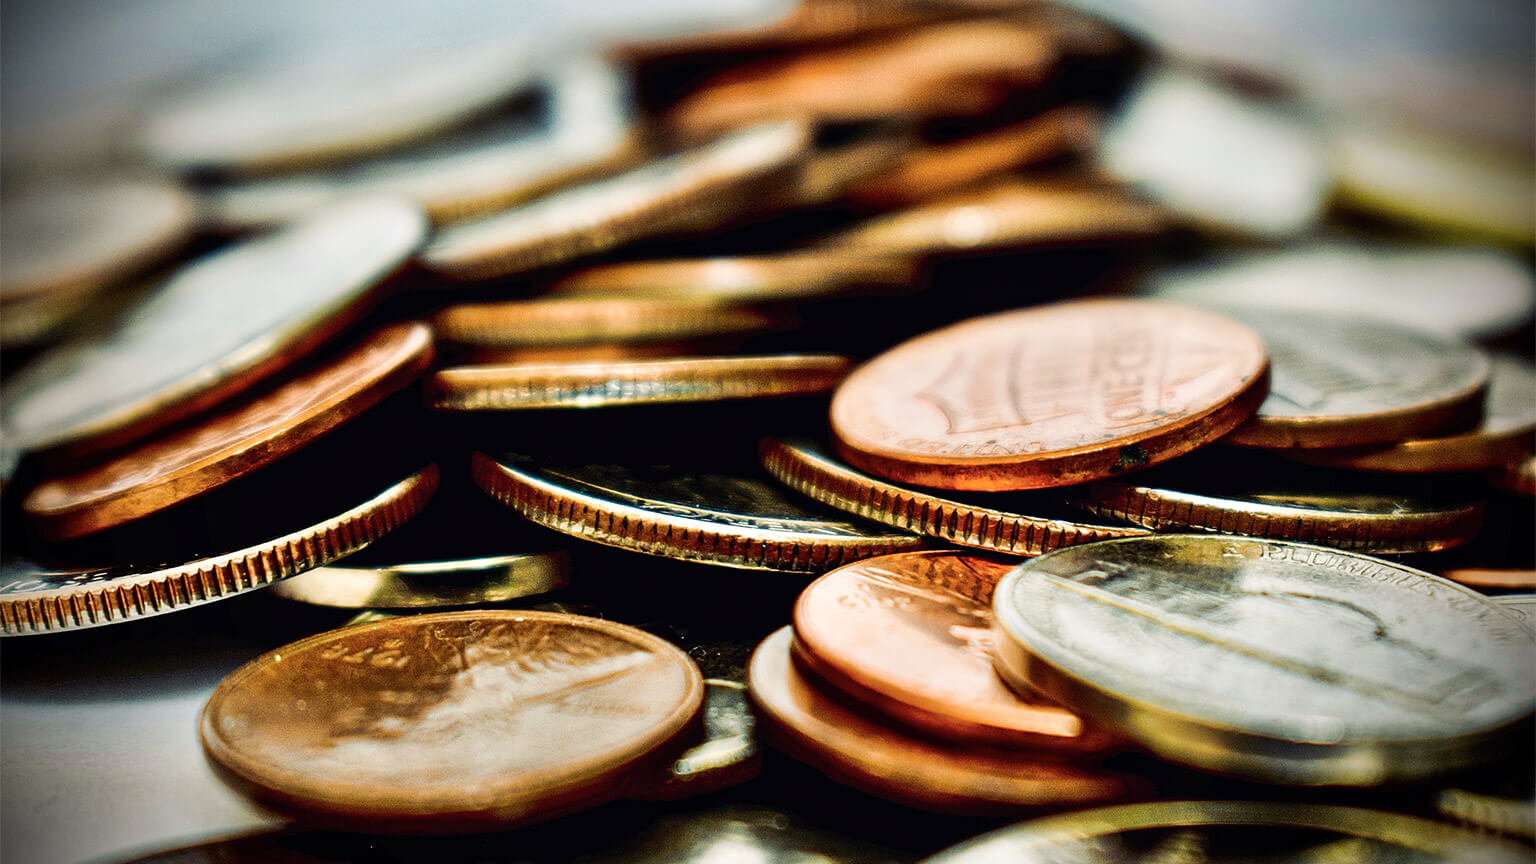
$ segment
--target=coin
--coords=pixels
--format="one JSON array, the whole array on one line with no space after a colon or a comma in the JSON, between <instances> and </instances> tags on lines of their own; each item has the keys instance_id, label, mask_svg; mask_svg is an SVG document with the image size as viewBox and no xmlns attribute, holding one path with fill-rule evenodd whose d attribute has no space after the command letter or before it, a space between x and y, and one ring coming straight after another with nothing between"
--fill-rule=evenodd
<instances>
[{"instance_id":1,"label":"coin","mask_svg":"<svg viewBox=\"0 0 1536 864\"><path fill-rule=\"evenodd\" d=\"M795 658L813 677L901 725L961 743L1035 747L1045 752L1066 753L1101 750L1113 744L1112 739L1059 706L1040 699L1023 700L1004 685L992 667L991 598L998 579L1016 564L1016 559L982 557L966 553L934 551L887 555L847 564L816 579L801 594L794 607Z\"/></svg>"},{"instance_id":2,"label":"coin","mask_svg":"<svg viewBox=\"0 0 1536 864\"><path fill-rule=\"evenodd\" d=\"M1047 513L1057 509L1058 503L1022 495L999 496L994 500L960 501L885 482L853 470L827 455L823 448L807 440L765 438L760 445L761 460L768 473L791 489L832 507L897 528L941 539L958 545L1019 555L1034 555L1063 546L1146 533L1144 529L1128 526L1101 526L996 509L1001 506Z\"/></svg>"},{"instance_id":3,"label":"coin","mask_svg":"<svg viewBox=\"0 0 1536 864\"><path fill-rule=\"evenodd\" d=\"M1274 449L1332 447L1385 443L1464 429L1476 422L1487 385L1490 363L1480 351L1459 343L1383 322L1343 320L1327 316L1232 307L1222 310L1254 328L1263 339L1271 358L1271 392L1254 417L1223 440L1227 443Z\"/></svg>"},{"instance_id":4,"label":"coin","mask_svg":"<svg viewBox=\"0 0 1536 864\"><path fill-rule=\"evenodd\" d=\"M1037 690L1174 761L1235 775L1293 784L1365 785L1430 776L1497 759L1513 724L1530 715L1536 694L1528 667L1536 636L1482 595L1426 573L1353 553L1296 543L1204 535L1163 535L1115 540L1060 550L1026 561L1001 581L995 596L995 658L1000 672L1016 689Z\"/></svg>"},{"instance_id":5,"label":"coin","mask_svg":"<svg viewBox=\"0 0 1536 864\"><path fill-rule=\"evenodd\" d=\"M1532 456L1486 473L1489 479L1495 487L1508 492L1529 497L1536 496L1536 456Z\"/></svg>"},{"instance_id":6,"label":"coin","mask_svg":"<svg viewBox=\"0 0 1536 864\"><path fill-rule=\"evenodd\" d=\"M1491 831L1498 834L1536 839L1536 800L1519 800L1480 794L1458 789L1446 789L1436 799L1436 808L1442 815L1452 817L1468 827Z\"/></svg>"},{"instance_id":7,"label":"coin","mask_svg":"<svg viewBox=\"0 0 1536 864\"><path fill-rule=\"evenodd\" d=\"M107 462L75 474L50 478L35 488L21 505L45 538L58 541L117 526L166 509L271 464L351 420L416 379L429 364L433 352L430 331L422 324L403 324L381 329L338 360L294 379L247 402L165 437L155 439Z\"/></svg>"},{"instance_id":8,"label":"coin","mask_svg":"<svg viewBox=\"0 0 1536 864\"><path fill-rule=\"evenodd\" d=\"M207 755L233 778L238 788L277 809L330 825L367 827L371 831L442 831L495 828L585 808L615 795L638 763L673 746L700 711L704 686L699 670L678 647L640 630L598 619L554 613L485 610L417 615L322 633L269 652L235 671L216 688L201 715L200 731Z\"/></svg>"},{"instance_id":9,"label":"coin","mask_svg":"<svg viewBox=\"0 0 1536 864\"><path fill-rule=\"evenodd\" d=\"M1262 344L1250 330L1226 318L1191 308L1143 301L1089 299L980 317L928 333L891 349L854 371L834 393L830 418L840 454L854 466L893 480L947 489L1002 490L1068 485L1165 461L1226 434L1251 414L1266 391L1266 359Z\"/></svg>"},{"instance_id":10,"label":"coin","mask_svg":"<svg viewBox=\"0 0 1536 864\"><path fill-rule=\"evenodd\" d=\"M658 40L623 44L616 49L619 54L643 63L665 58L721 52L737 52L775 48L798 48L907 27L945 17L946 10L855 0L801 0L786 11L768 20L745 22L698 33L673 34Z\"/></svg>"},{"instance_id":11,"label":"coin","mask_svg":"<svg viewBox=\"0 0 1536 864\"><path fill-rule=\"evenodd\" d=\"M1439 575L1449 580L1476 588L1536 591L1536 570L1519 569L1457 568L1444 571Z\"/></svg>"},{"instance_id":12,"label":"coin","mask_svg":"<svg viewBox=\"0 0 1536 864\"><path fill-rule=\"evenodd\" d=\"M440 370L431 379L429 401L433 408L461 411L607 407L621 405L664 404L811 395L828 391L844 378L851 363L845 358L826 355L769 355L765 356L709 357L581 363L564 363L458 367Z\"/></svg>"},{"instance_id":13,"label":"coin","mask_svg":"<svg viewBox=\"0 0 1536 864\"><path fill-rule=\"evenodd\" d=\"M784 627L771 634L754 652L749 669L749 689L765 740L822 770L834 779L895 802L926 809L990 816L1036 806L1061 806L1113 799L1127 792L1129 780L1102 770L1015 753L968 748L912 736L848 708L823 693L800 674L791 660L792 628Z\"/></svg>"},{"instance_id":14,"label":"coin","mask_svg":"<svg viewBox=\"0 0 1536 864\"><path fill-rule=\"evenodd\" d=\"M569 577L569 556L562 551L546 553L510 555L399 564L373 568L337 566L317 568L273 585L271 592L284 598L316 605L349 608L396 609L431 608L499 603L549 592L566 585Z\"/></svg>"},{"instance_id":15,"label":"coin","mask_svg":"<svg viewBox=\"0 0 1536 864\"><path fill-rule=\"evenodd\" d=\"M389 532L420 511L437 487L439 471L431 465L334 518L240 550L161 568L119 568L100 570L53 570L25 562L13 562L0 570L0 636L21 635L102 625L174 611L256 589L352 553Z\"/></svg>"},{"instance_id":16,"label":"coin","mask_svg":"<svg viewBox=\"0 0 1536 864\"><path fill-rule=\"evenodd\" d=\"M1494 602L1514 614L1529 626L1536 629L1536 594L1512 594L1493 597Z\"/></svg>"},{"instance_id":17,"label":"coin","mask_svg":"<svg viewBox=\"0 0 1536 864\"><path fill-rule=\"evenodd\" d=\"M919 278L915 262L897 257L863 256L813 250L800 250L782 253L734 257L634 261L608 264L581 270L552 282L547 291L552 294L659 297L710 300L723 303L794 301L861 292L871 288L886 289L913 285Z\"/></svg>"},{"instance_id":18,"label":"coin","mask_svg":"<svg viewBox=\"0 0 1536 864\"><path fill-rule=\"evenodd\" d=\"M485 279L548 266L614 248L637 239L678 230L711 226L750 206L753 195L809 152L811 128L803 122L783 122L751 127L618 175L556 192L523 206L441 230L420 256L427 268L454 279Z\"/></svg>"},{"instance_id":19,"label":"coin","mask_svg":"<svg viewBox=\"0 0 1536 864\"><path fill-rule=\"evenodd\" d=\"M555 465L509 454L495 459L476 452L472 467L474 478L489 494L534 522L578 538L653 555L747 569L822 572L859 558L918 547L918 537L886 531L876 525L824 515L785 498L776 487L748 476L693 472L673 466Z\"/></svg>"},{"instance_id":20,"label":"coin","mask_svg":"<svg viewBox=\"0 0 1536 864\"><path fill-rule=\"evenodd\" d=\"M926 864L1042 864L1059 861L1170 861L1231 862L1261 860L1301 862L1354 861L1458 861L1515 862L1527 857L1517 849L1459 829L1401 814L1329 805L1218 801L1168 801L1122 805L1053 816L1009 826L980 836L926 859Z\"/></svg>"},{"instance_id":21,"label":"coin","mask_svg":"<svg viewBox=\"0 0 1536 864\"><path fill-rule=\"evenodd\" d=\"M615 297L575 296L454 305L439 311L432 319L433 332L440 340L456 344L495 348L619 342L645 342L678 340L734 333L747 333L783 326L783 318L749 306L723 303L707 298Z\"/></svg>"},{"instance_id":22,"label":"coin","mask_svg":"<svg viewBox=\"0 0 1536 864\"><path fill-rule=\"evenodd\" d=\"M710 677L705 680L703 738L688 748L656 778L644 777L638 779L632 797L654 801L673 800L714 792L750 780L761 771L761 760L754 734L755 722L743 683Z\"/></svg>"},{"instance_id":23,"label":"coin","mask_svg":"<svg viewBox=\"0 0 1536 864\"><path fill-rule=\"evenodd\" d=\"M390 199L369 199L336 205L276 233L231 246L198 260L169 279L116 330L100 341L66 344L37 360L6 387L6 438L20 449L33 450L66 446L79 453L125 444L243 390L314 347L356 317L376 285L404 262L425 236L426 223L416 206Z\"/></svg>"}]
</instances>

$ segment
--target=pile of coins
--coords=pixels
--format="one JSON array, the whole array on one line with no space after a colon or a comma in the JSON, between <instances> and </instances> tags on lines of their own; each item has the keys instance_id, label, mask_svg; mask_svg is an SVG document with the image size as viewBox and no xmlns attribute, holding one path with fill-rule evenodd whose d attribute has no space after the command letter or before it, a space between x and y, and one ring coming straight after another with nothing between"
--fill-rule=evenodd
<instances>
[{"instance_id":1,"label":"pile of coins","mask_svg":"<svg viewBox=\"0 0 1536 864\"><path fill-rule=\"evenodd\" d=\"M196 731L212 772L270 819L367 838L403 856L502 860L464 835L502 830L510 849L537 850L553 830L613 841L557 860L868 860L1224 860L1258 854L1340 860L1413 853L1430 860L1522 860L1536 836L1533 797L1536 413L1530 232L1517 211L1427 213L1314 154L1288 161L1299 121L1215 78L1160 67L1109 25L1052 6L807 0L776 21L540 59L494 43L293 89L297 69L247 70L148 104L88 166L56 167L26 147L5 163L4 384L0 629L15 668L46 668L50 656L123 649L91 628L148 633L169 612L194 632L250 627L261 645L207 694ZM1167 101L1194 100L1275 164L1300 166L1283 189L1187 185L1147 147ZM276 855L284 833L165 854L194 856ZM911 811L922 829L877 850L868 826ZM812 832L746 831L743 801L779 828L815 813ZM684 840L619 838L625 811ZM1328 183L1358 191L1325 207ZM396 835L445 834L436 848Z\"/></svg>"}]
</instances>

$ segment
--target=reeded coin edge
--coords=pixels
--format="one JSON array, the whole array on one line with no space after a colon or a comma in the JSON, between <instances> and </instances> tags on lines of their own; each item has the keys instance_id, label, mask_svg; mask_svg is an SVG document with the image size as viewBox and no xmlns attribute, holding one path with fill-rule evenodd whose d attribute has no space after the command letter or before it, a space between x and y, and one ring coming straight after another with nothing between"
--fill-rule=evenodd
<instances>
[{"instance_id":1,"label":"reeded coin edge","mask_svg":"<svg viewBox=\"0 0 1536 864\"><path fill-rule=\"evenodd\" d=\"M458 305L445 308L432 317L432 327L439 340L459 346L496 349L569 346L597 343L625 344L680 340L770 329L778 323L772 315L751 306L708 298L640 297L621 295L613 297L577 296Z\"/></svg>"},{"instance_id":2,"label":"reeded coin edge","mask_svg":"<svg viewBox=\"0 0 1536 864\"><path fill-rule=\"evenodd\" d=\"M242 550L144 574L130 574L102 586L49 591L0 598L0 635L22 635L103 625L158 614L224 598L234 594L264 586L347 555L384 536L419 512L437 488L439 476L437 466L430 465L337 517L324 522Z\"/></svg>"}]
</instances>

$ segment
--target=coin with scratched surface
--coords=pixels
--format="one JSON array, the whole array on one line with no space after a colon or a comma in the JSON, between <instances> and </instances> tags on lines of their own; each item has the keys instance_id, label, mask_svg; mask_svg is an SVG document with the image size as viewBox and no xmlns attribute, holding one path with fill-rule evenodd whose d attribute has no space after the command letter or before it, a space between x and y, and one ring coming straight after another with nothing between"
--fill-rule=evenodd
<instances>
[{"instance_id":1,"label":"coin with scratched surface","mask_svg":"<svg viewBox=\"0 0 1536 864\"><path fill-rule=\"evenodd\" d=\"M1255 416L1224 439L1226 443L1269 448L1335 447L1384 443L1466 429L1477 422L1489 376L1490 363L1481 351L1454 341L1383 322L1341 319L1328 316L1233 307L1222 310L1252 327L1262 337L1271 357L1271 391Z\"/></svg>"},{"instance_id":2,"label":"coin with scratched surface","mask_svg":"<svg viewBox=\"0 0 1536 864\"><path fill-rule=\"evenodd\" d=\"M941 539L957 545L1019 555L1034 555L1063 546L1147 533L1145 529L1131 526L1093 525L1047 515L1025 514L1048 514L1062 508L1058 500L1044 498L1045 493L980 496L962 501L883 481L857 471L828 455L823 447L806 440L765 438L760 445L761 460L767 472L790 488L827 505L890 526Z\"/></svg>"},{"instance_id":3,"label":"coin with scratched surface","mask_svg":"<svg viewBox=\"0 0 1536 864\"><path fill-rule=\"evenodd\" d=\"M893 348L853 372L834 393L830 419L840 454L855 466L888 479L947 489L1002 490L1069 485L1165 461L1224 435L1252 414L1266 390L1266 355L1257 335L1231 319L1192 308L1143 301L1091 300L1056 304L977 318L931 332Z\"/></svg>"},{"instance_id":4,"label":"coin with scratched surface","mask_svg":"<svg viewBox=\"0 0 1536 864\"><path fill-rule=\"evenodd\" d=\"M674 746L701 709L704 685L698 667L676 646L635 628L587 617L555 613L487 610L428 614L374 622L314 636L265 654L228 676L211 695L199 727L206 752L246 792L266 804L320 823L388 831L490 829L583 809L611 797L645 758Z\"/></svg>"},{"instance_id":5,"label":"coin with scratched surface","mask_svg":"<svg viewBox=\"0 0 1536 864\"><path fill-rule=\"evenodd\" d=\"M1498 759L1512 729L1536 707L1536 682L1528 675L1536 636L1486 597L1438 577L1354 553L1295 543L1203 535L1169 535L1115 540L1064 549L1027 561L1002 580L994 598L997 668L1015 688L1044 693L1171 760L1234 775L1295 784L1371 785L1444 773Z\"/></svg>"},{"instance_id":6,"label":"coin with scratched surface","mask_svg":"<svg viewBox=\"0 0 1536 864\"><path fill-rule=\"evenodd\" d=\"M887 555L847 564L818 578L801 593L792 612L798 660L812 673L811 677L904 725L965 744L976 743L1037 748L1043 752L1070 753L1105 749L1114 741L1058 705L1039 698L1022 699L1006 687L992 667L992 594L998 580L1017 563L1017 559L984 557L966 553L932 551Z\"/></svg>"},{"instance_id":7,"label":"coin with scratched surface","mask_svg":"<svg viewBox=\"0 0 1536 864\"><path fill-rule=\"evenodd\" d=\"M59 571L15 561L0 568L0 635L11 636L96 626L165 613L259 588L355 552L394 529L420 511L437 487L439 475L436 466L428 467L334 518L237 551L165 567Z\"/></svg>"},{"instance_id":8,"label":"coin with scratched surface","mask_svg":"<svg viewBox=\"0 0 1536 864\"><path fill-rule=\"evenodd\" d=\"M332 363L290 381L243 404L77 474L50 478L39 485L23 500L23 509L44 536L57 541L120 525L163 510L274 463L352 419L419 377L433 355L430 331L421 323L387 326Z\"/></svg>"},{"instance_id":9,"label":"coin with scratched surface","mask_svg":"<svg viewBox=\"0 0 1536 864\"><path fill-rule=\"evenodd\" d=\"M749 669L749 693L758 710L759 726L766 741L817 767L836 780L899 803L938 811L985 815L1012 813L1033 806L1060 806L1110 800L1128 792L1129 780L1106 771L1056 760L1034 758L1026 754L970 748L914 736L843 706L801 675L791 658L793 635L789 626L772 633L754 652Z\"/></svg>"},{"instance_id":10,"label":"coin with scratched surface","mask_svg":"<svg viewBox=\"0 0 1536 864\"><path fill-rule=\"evenodd\" d=\"M403 263L425 237L426 221L417 206L393 199L365 199L329 207L281 231L229 247L198 260L169 279L103 340L65 344L38 359L6 386L6 438L21 449L33 450L67 445L78 451L97 450L129 442L242 390L305 353L360 314L374 287Z\"/></svg>"},{"instance_id":11,"label":"coin with scratched surface","mask_svg":"<svg viewBox=\"0 0 1536 864\"><path fill-rule=\"evenodd\" d=\"M583 539L654 555L748 569L822 572L856 559L918 547L920 538L887 530L875 524L823 514L788 499L777 487L752 477L698 472L674 466L562 465L536 461L513 454L493 458L477 452L471 465L475 480L492 496L538 524Z\"/></svg>"},{"instance_id":12,"label":"coin with scratched surface","mask_svg":"<svg viewBox=\"0 0 1536 864\"><path fill-rule=\"evenodd\" d=\"M619 342L653 342L752 332L783 327L786 319L749 306L718 302L711 298L570 296L456 305L443 309L434 316L431 324L437 337L443 342L479 347L498 348Z\"/></svg>"},{"instance_id":13,"label":"coin with scratched surface","mask_svg":"<svg viewBox=\"0 0 1536 864\"><path fill-rule=\"evenodd\" d=\"M1532 628L1536 630L1536 594L1512 594L1493 597L1494 602L1511 612Z\"/></svg>"},{"instance_id":14,"label":"coin with scratched surface","mask_svg":"<svg viewBox=\"0 0 1536 864\"><path fill-rule=\"evenodd\" d=\"M705 680L705 691L702 734L658 775L638 777L630 797L646 800L673 800L711 793L752 779L761 771L761 757L754 734L755 719L743 684L730 680L711 678Z\"/></svg>"},{"instance_id":15,"label":"coin with scratched surface","mask_svg":"<svg viewBox=\"0 0 1536 864\"><path fill-rule=\"evenodd\" d=\"M273 585L270 590L279 597L322 606L376 609L421 609L497 603L542 594L564 586L569 579L569 556L563 551L408 563L372 568L337 566L317 568Z\"/></svg>"},{"instance_id":16,"label":"coin with scratched surface","mask_svg":"<svg viewBox=\"0 0 1536 864\"><path fill-rule=\"evenodd\" d=\"M1316 862L1480 862L1506 864L1527 860L1529 852L1450 826L1407 815L1340 806L1265 802L1200 801L1166 801L1115 806L1054 816L1021 823L985 834L924 860L926 864L1047 864L1053 862L1197 861L1206 864L1237 864L1255 861Z\"/></svg>"},{"instance_id":17,"label":"coin with scratched surface","mask_svg":"<svg viewBox=\"0 0 1536 864\"><path fill-rule=\"evenodd\" d=\"M551 294L584 294L706 299L722 302L758 302L791 301L915 285L919 275L916 263L899 257L869 256L813 249L765 255L714 258L635 261L595 266L558 279L548 289Z\"/></svg>"},{"instance_id":18,"label":"coin with scratched surface","mask_svg":"<svg viewBox=\"0 0 1536 864\"><path fill-rule=\"evenodd\" d=\"M586 363L559 363L470 366L439 370L431 379L429 400L434 408L459 411L549 409L706 402L808 395L827 392L843 379L852 363L845 358L827 355L771 355L757 356L684 358Z\"/></svg>"}]
</instances>

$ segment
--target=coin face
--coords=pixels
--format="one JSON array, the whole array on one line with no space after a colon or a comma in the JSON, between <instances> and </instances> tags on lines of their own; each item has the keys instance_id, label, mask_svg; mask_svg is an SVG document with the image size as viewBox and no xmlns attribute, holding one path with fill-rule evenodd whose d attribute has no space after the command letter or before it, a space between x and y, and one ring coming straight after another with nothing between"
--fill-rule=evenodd
<instances>
[{"instance_id":1,"label":"coin face","mask_svg":"<svg viewBox=\"0 0 1536 864\"><path fill-rule=\"evenodd\" d=\"M786 497L777 487L753 477L691 471L684 466L559 465L510 454L495 458L476 453L473 463L474 478L489 494L536 522L575 537L654 555L749 569L821 572L859 558L918 547L920 538L886 530L874 524L823 514Z\"/></svg>"},{"instance_id":2,"label":"coin face","mask_svg":"<svg viewBox=\"0 0 1536 864\"><path fill-rule=\"evenodd\" d=\"M436 608L497 603L542 594L563 587L569 579L569 555L557 552L407 563L378 568L320 567L273 585L270 590L279 597L317 605L345 608L396 609Z\"/></svg>"},{"instance_id":3,"label":"coin face","mask_svg":"<svg viewBox=\"0 0 1536 864\"><path fill-rule=\"evenodd\" d=\"M855 466L889 479L948 489L1001 490L1069 485L1161 462L1222 436L1249 416L1266 391L1266 355L1257 335L1230 319L1191 308L1139 301L1093 300L1057 304L974 319L929 333L891 349L853 372L834 394L830 418L840 454Z\"/></svg>"},{"instance_id":4,"label":"coin face","mask_svg":"<svg viewBox=\"0 0 1536 864\"><path fill-rule=\"evenodd\" d=\"M79 450L103 448L130 441L241 390L303 353L355 317L373 287L405 261L425 236L426 222L417 206L391 199L373 199L336 205L276 233L220 250L181 270L138 307L120 327L100 341L62 345L26 369L7 388L6 437L18 447L31 450L68 445Z\"/></svg>"},{"instance_id":5,"label":"coin face","mask_svg":"<svg viewBox=\"0 0 1536 864\"><path fill-rule=\"evenodd\" d=\"M443 342L487 348L498 348L615 342L647 342L676 340L782 328L787 321L750 306L722 303L709 298L688 298L577 296L456 305L436 313L432 323L434 332Z\"/></svg>"},{"instance_id":6,"label":"coin face","mask_svg":"<svg viewBox=\"0 0 1536 864\"><path fill-rule=\"evenodd\" d=\"M1227 443L1270 448L1332 447L1383 443L1465 428L1475 423L1488 382L1490 362L1480 351L1456 342L1381 322L1337 319L1325 316L1231 307L1227 312L1259 332L1271 357L1271 391L1255 416L1225 439Z\"/></svg>"},{"instance_id":7,"label":"coin face","mask_svg":"<svg viewBox=\"0 0 1536 864\"><path fill-rule=\"evenodd\" d=\"M1071 547L1027 561L1003 579L995 596L997 666L1011 685L1039 690L1129 736L1165 758L1223 772L1287 783L1365 785L1442 773L1497 758L1502 735L1536 705L1536 683L1528 675L1536 636L1482 595L1434 576L1365 556L1296 543L1195 535L1162 535Z\"/></svg>"},{"instance_id":8,"label":"coin face","mask_svg":"<svg viewBox=\"0 0 1536 864\"><path fill-rule=\"evenodd\" d=\"M1016 559L993 558L955 552L915 552L887 555L848 564L817 579L802 592L795 605L793 620L800 660L827 685L849 693L863 705L907 725L963 743L1037 747L1047 751L1070 752L1102 749L1112 744L1110 737L1087 726L1071 712L1043 699L1022 699L1006 687L992 667L991 598L998 579L1017 563Z\"/></svg>"},{"instance_id":9,"label":"coin face","mask_svg":"<svg viewBox=\"0 0 1536 864\"><path fill-rule=\"evenodd\" d=\"M331 364L297 378L242 405L78 474L52 478L35 487L22 504L43 535L57 541L112 527L160 511L275 462L358 415L417 378L432 358L431 332L421 323L386 327Z\"/></svg>"},{"instance_id":10,"label":"coin face","mask_svg":"<svg viewBox=\"0 0 1536 864\"><path fill-rule=\"evenodd\" d=\"M703 677L683 652L666 641L625 625L567 614L491 610L410 616L331 631L282 647L249 663L226 678L208 699L199 727L206 752L250 793L273 806L330 824L365 825L375 830L489 828L589 806L611 796L639 760L669 746L697 715L703 698Z\"/></svg>"},{"instance_id":11,"label":"coin face","mask_svg":"<svg viewBox=\"0 0 1536 864\"><path fill-rule=\"evenodd\" d=\"M791 658L792 631L786 626L770 635L754 652L749 669L749 690L767 740L841 781L884 798L925 809L972 814L1006 813L1033 806L1070 804L1113 799L1128 790L1125 777L1057 760L964 747L910 735L831 699L798 672Z\"/></svg>"},{"instance_id":12,"label":"coin face","mask_svg":"<svg viewBox=\"0 0 1536 864\"><path fill-rule=\"evenodd\" d=\"M625 295L713 300L719 302L765 302L798 300L857 292L862 289L906 287L918 279L916 263L896 257L863 256L827 251L808 250L770 255L692 259L672 259L625 262L596 266L556 280L549 288L550 293Z\"/></svg>"},{"instance_id":13,"label":"coin face","mask_svg":"<svg viewBox=\"0 0 1536 864\"><path fill-rule=\"evenodd\" d=\"M1494 602L1512 613L1530 627L1536 628L1536 594L1512 594L1493 597Z\"/></svg>"}]
</instances>

